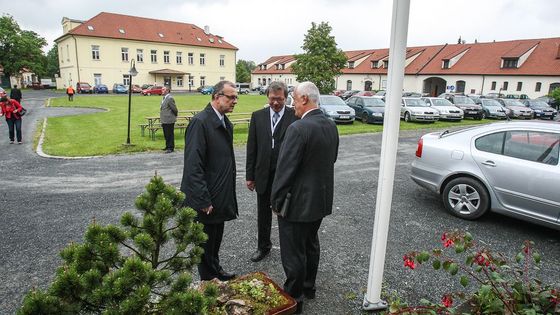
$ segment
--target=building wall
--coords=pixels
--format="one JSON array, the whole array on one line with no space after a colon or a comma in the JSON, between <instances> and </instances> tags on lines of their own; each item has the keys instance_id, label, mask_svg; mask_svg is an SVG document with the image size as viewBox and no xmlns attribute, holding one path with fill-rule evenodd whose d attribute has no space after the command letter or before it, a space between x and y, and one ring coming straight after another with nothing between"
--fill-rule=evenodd
<instances>
[{"instance_id":1,"label":"building wall","mask_svg":"<svg viewBox=\"0 0 560 315\"><path fill-rule=\"evenodd\" d=\"M255 88L260 86L264 86L268 85L271 81L280 81L284 83L289 86L294 86L298 83L296 79L296 75L292 74L251 74L251 86Z\"/></svg>"},{"instance_id":2,"label":"building wall","mask_svg":"<svg viewBox=\"0 0 560 315\"><path fill-rule=\"evenodd\" d=\"M136 61L137 76L133 78L133 84L164 83L164 75L154 75L148 72L163 69L169 69L189 73L185 75L165 75L171 77L171 86L173 90L189 90L189 74L193 77L194 81L191 89L195 89L201 85L213 85L223 79L235 82L235 73L236 51L232 50L192 46L103 38L76 36L69 36L59 41L59 59L61 74L61 85L57 88L63 88L71 84L75 86L78 81L94 84L96 75L100 75L101 83L105 84L111 89L114 83L123 84L124 80L123 76L129 73L132 58ZM92 56L92 49L94 45L99 47L99 60L94 60ZM128 61L122 61L121 48L128 48ZM156 63L151 63L151 50L157 50L157 59ZM143 49L143 62L137 61L137 49ZM182 63L177 65L176 58L176 52L182 52ZM164 63L164 51L169 51L169 63ZM193 53L194 61L192 65L188 63L188 53ZM200 64L200 53L205 54L205 65ZM220 67L220 55L224 55L224 65ZM177 77L181 77L183 81L182 87L178 85ZM201 77L204 77L205 81L201 83Z\"/></svg>"}]
</instances>

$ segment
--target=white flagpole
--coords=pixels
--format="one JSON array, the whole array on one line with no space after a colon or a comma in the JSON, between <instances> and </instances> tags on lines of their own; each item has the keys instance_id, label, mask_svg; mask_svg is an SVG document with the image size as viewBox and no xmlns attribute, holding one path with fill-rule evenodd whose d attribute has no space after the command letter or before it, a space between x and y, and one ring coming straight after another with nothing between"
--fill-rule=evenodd
<instances>
[{"instance_id":1,"label":"white flagpole","mask_svg":"<svg viewBox=\"0 0 560 315\"><path fill-rule=\"evenodd\" d=\"M388 81L381 154L378 186L376 200L376 209L369 269L368 286L363 305L363 310L378 310L387 308L387 303L381 299L381 291L391 208L398 141L400 118L400 111L404 74L410 0L394 0L393 4L389 58Z\"/></svg>"}]
</instances>

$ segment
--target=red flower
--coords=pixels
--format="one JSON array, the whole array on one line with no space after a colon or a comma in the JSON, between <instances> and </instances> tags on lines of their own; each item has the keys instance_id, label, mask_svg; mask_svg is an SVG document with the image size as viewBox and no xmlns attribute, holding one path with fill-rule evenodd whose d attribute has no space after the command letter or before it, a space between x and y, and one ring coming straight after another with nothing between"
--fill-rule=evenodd
<instances>
[{"instance_id":1,"label":"red flower","mask_svg":"<svg viewBox=\"0 0 560 315\"><path fill-rule=\"evenodd\" d=\"M477 253L475 257L475 261L478 265L483 266L483 265L487 266L491 263L480 253Z\"/></svg>"},{"instance_id":2,"label":"red flower","mask_svg":"<svg viewBox=\"0 0 560 315\"><path fill-rule=\"evenodd\" d=\"M453 303L453 300L451 295L444 295L442 299L442 304L447 308L451 307Z\"/></svg>"},{"instance_id":3,"label":"red flower","mask_svg":"<svg viewBox=\"0 0 560 315\"><path fill-rule=\"evenodd\" d=\"M447 234L445 231L442 235L441 240L444 241L447 239Z\"/></svg>"},{"instance_id":4,"label":"red flower","mask_svg":"<svg viewBox=\"0 0 560 315\"><path fill-rule=\"evenodd\" d=\"M446 248L450 246L454 245L454 241L450 239L447 239L444 243L444 247L446 247Z\"/></svg>"},{"instance_id":5,"label":"red flower","mask_svg":"<svg viewBox=\"0 0 560 315\"><path fill-rule=\"evenodd\" d=\"M559 304L560 300L560 296L556 294L558 293L554 288L551 292L550 302L555 305Z\"/></svg>"},{"instance_id":6,"label":"red flower","mask_svg":"<svg viewBox=\"0 0 560 315\"><path fill-rule=\"evenodd\" d=\"M409 267L411 270L415 269L415 265L414 260L406 255L404 257L403 255L404 265L405 267Z\"/></svg>"}]
</instances>

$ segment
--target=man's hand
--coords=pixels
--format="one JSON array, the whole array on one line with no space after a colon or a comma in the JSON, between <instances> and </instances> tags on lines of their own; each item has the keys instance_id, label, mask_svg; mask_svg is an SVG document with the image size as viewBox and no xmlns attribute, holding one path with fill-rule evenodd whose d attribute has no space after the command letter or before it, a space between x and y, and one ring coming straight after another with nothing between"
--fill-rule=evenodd
<instances>
[{"instance_id":1,"label":"man's hand","mask_svg":"<svg viewBox=\"0 0 560 315\"><path fill-rule=\"evenodd\" d=\"M254 191L255 187L255 181L246 181L247 188L251 191Z\"/></svg>"},{"instance_id":2,"label":"man's hand","mask_svg":"<svg viewBox=\"0 0 560 315\"><path fill-rule=\"evenodd\" d=\"M207 214L208 215L213 211L213 207L211 204L210 206L202 209L199 211L203 211L202 212Z\"/></svg>"}]
</instances>

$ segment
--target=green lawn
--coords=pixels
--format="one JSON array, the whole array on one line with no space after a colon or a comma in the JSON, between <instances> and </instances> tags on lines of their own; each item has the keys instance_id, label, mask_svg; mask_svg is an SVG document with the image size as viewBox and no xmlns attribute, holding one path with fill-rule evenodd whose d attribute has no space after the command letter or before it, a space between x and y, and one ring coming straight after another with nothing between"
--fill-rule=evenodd
<instances>
[{"instance_id":1,"label":"green lawn","mask_svg":"<svg viewBox=\"0 0 560 315\"><path fill-rule=\"evenodd\" d=\"M107 109L106 112L75 116L57 117L49 118L43 146L43 150L48 154L66 156L84 156L113 154L159 150L165 146L163 134L160 129L156 134L156 140L152 141L146 131L146 136L142 137L139 125L146 122L145 117L158 116L161 97L132 95L131 126L131 142L135 146L127 147L121 145L126 142L127 131L128 95L117 96L113 95L105 96L83 97L76 95L73 102L68 102L66 97L51 99L51 106L93 107ZM190 94L179 94L173 95L180 110L202 110L210 100L210 95ZM257 95L241 95L233 113L249 113L262 108L267 101L265 96ZM400 130L435 128L443 128L451 126L486 123L487 121L476 121L467 119L460 122L438 122L431 124L401 122ZM343 135L360 133L377 132L382 130L382 125L365 125L358 121L351 125L338 125L339 133ZM234 140L236 144L245 144L247 137L247 125L236 125L234 133ZM184 146L184 135L177 129L175 135L176 149L181 150Z\"/></svg>"}]
</instances>

